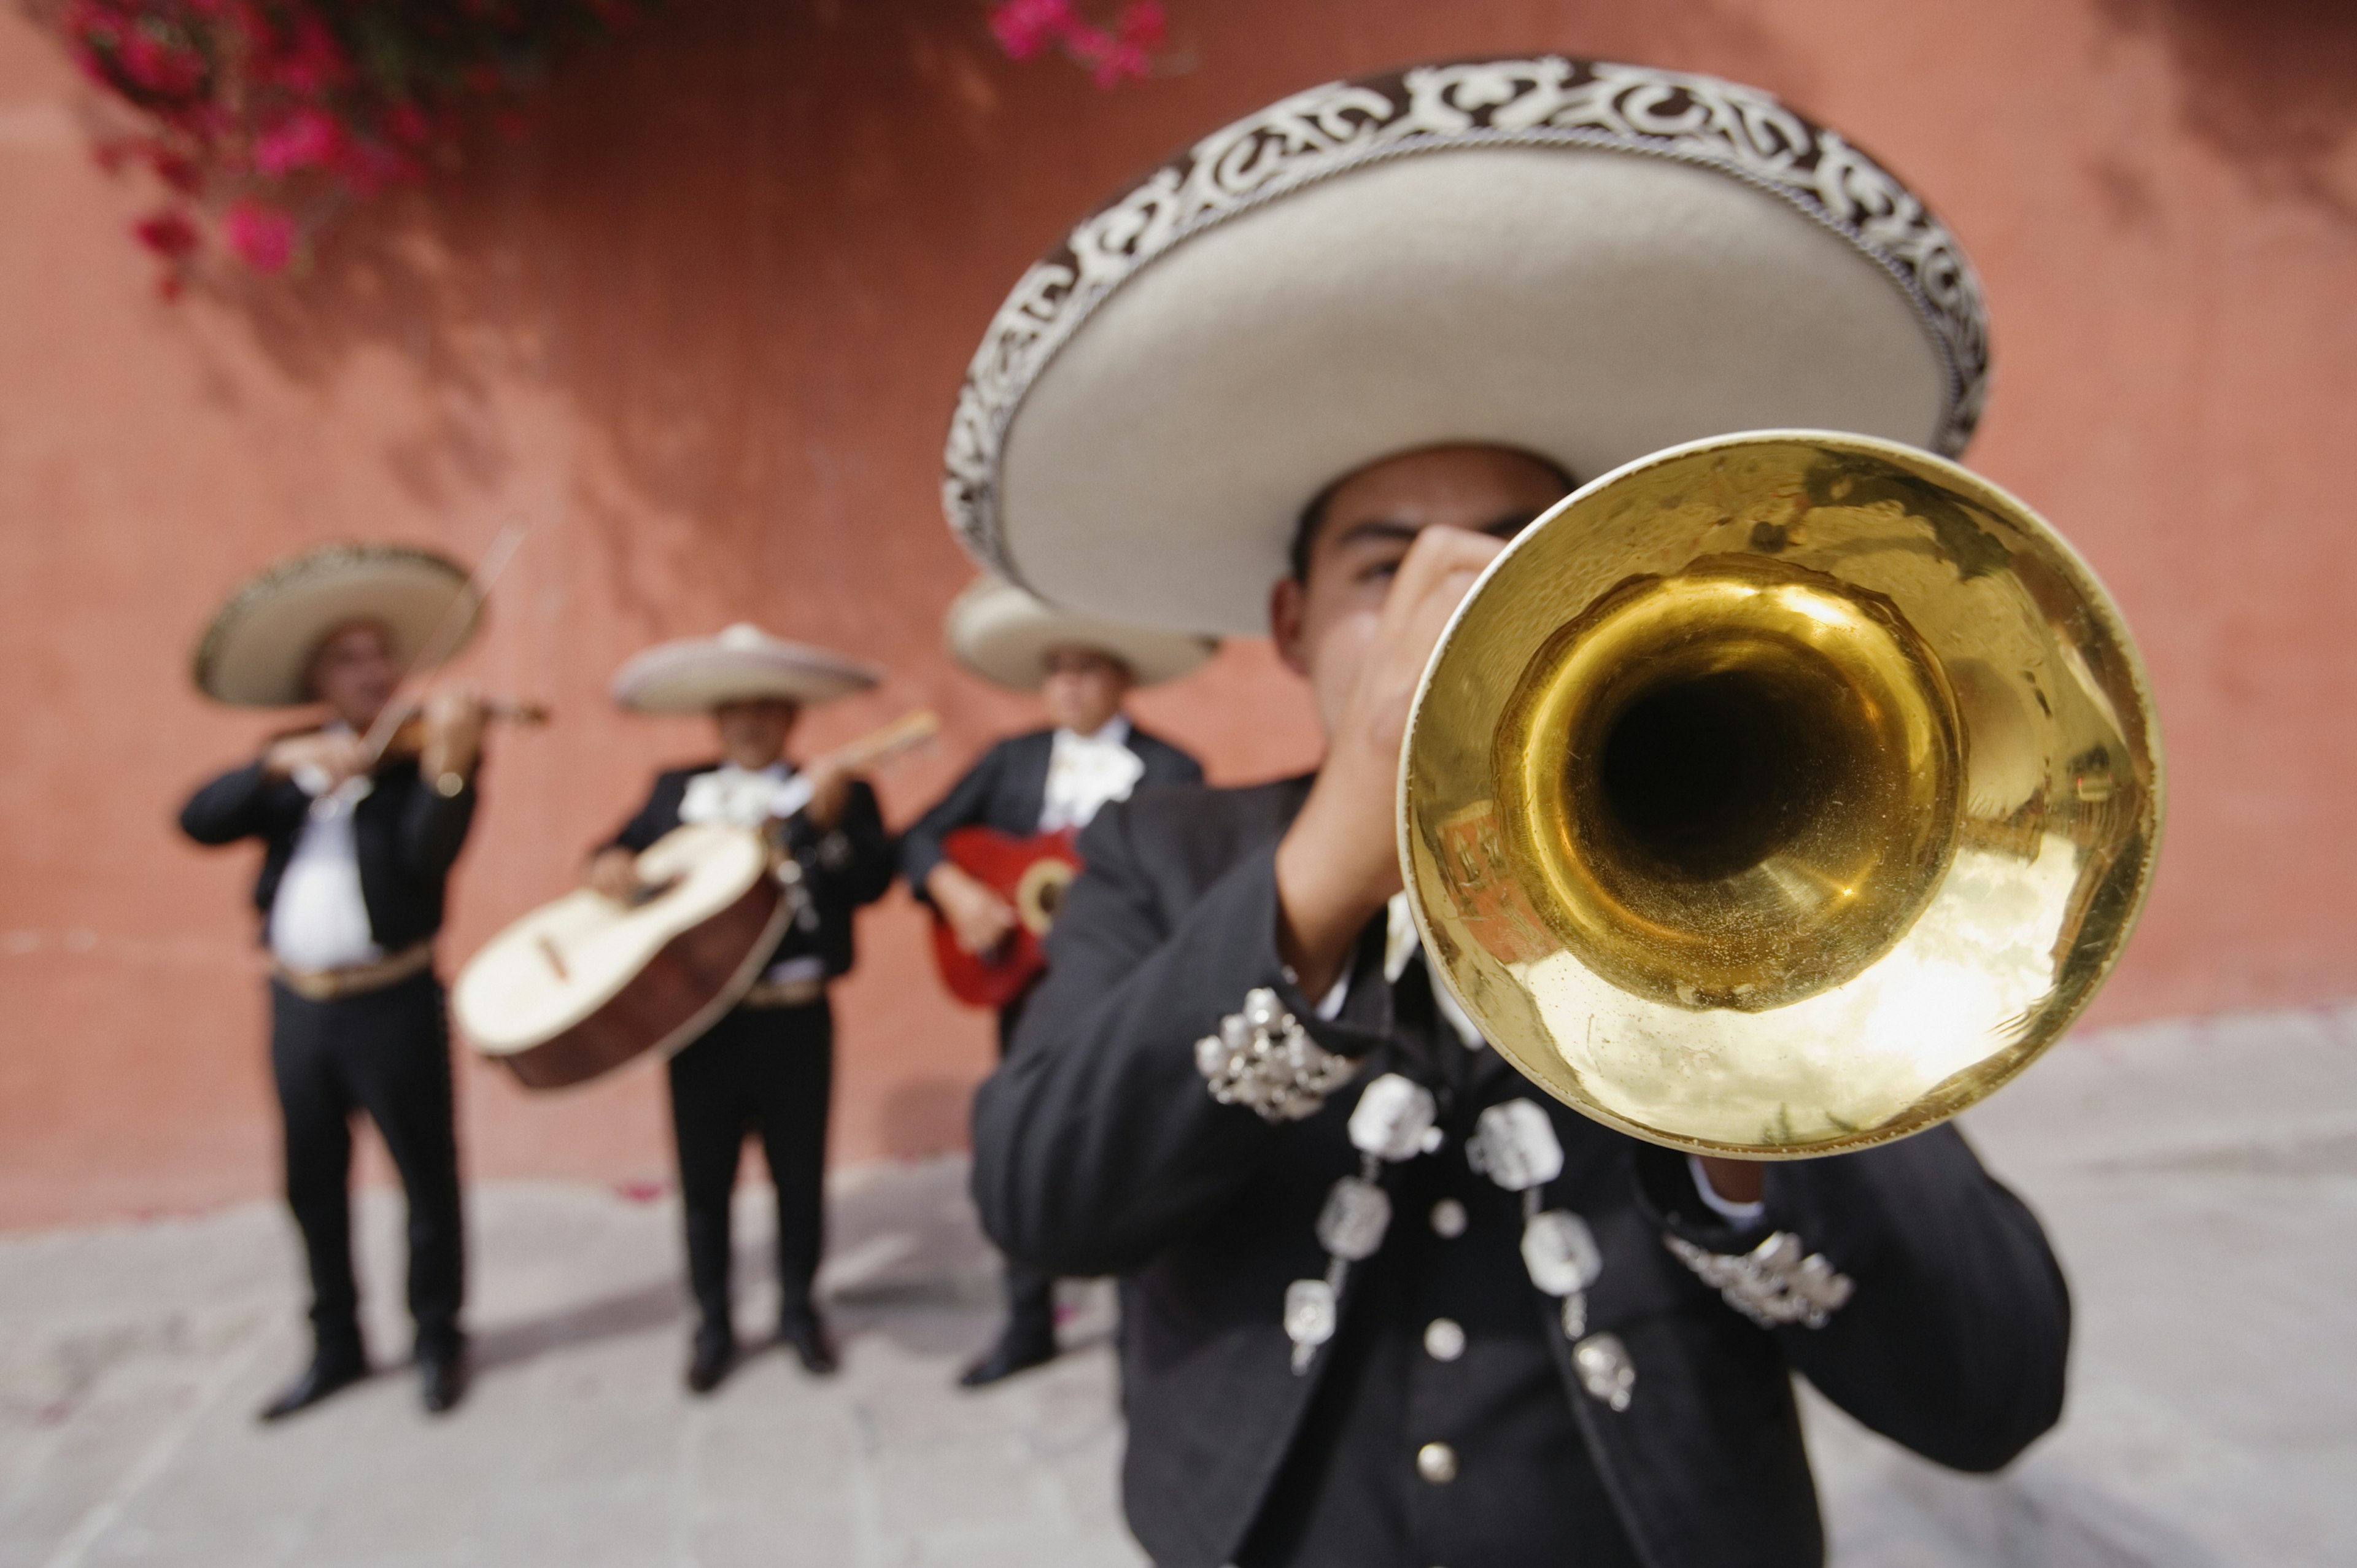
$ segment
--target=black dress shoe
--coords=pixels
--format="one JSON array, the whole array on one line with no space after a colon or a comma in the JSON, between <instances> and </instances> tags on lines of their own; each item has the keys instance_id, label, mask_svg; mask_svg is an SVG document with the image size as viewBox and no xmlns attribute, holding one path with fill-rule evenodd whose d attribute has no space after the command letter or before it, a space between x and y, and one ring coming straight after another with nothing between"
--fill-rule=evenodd
<instances>
[{"instance_id":1,"label":"black dress shoe","mask_svg":"<svg viewBox=\"0 0 2357 1568\"><path fill-rule=\"evenodd\" d=\"M369 1369L363 1355L354 1352L317 1352L305 1370L259 1412L258 1419L266 1423L280 1421L367 1377Z\"/></svg>"},{"instance_id":2,"label":"black dress shoe","mask_svg":"<svg viewBox=\"0 0 2357 1568\"><path fill-rule=\"evenodd\" d=\"M960 1386L968 1389L983 1388L1053 1359L1059 1354L1051 1333L1044 1337L1036 1334L1011 1330L1005 1334L988 1354L967 1369L960 1380Z\"/></svg>"},{"instance_id":3,"label":"black dress shoe","mask_svg":"<svg viewBox=\"0 0 2357 1568\"><path fill-rule=\"evenodd\" d=\"M797 1318L781 1322L779 1333L779 1341L795 1352L805 1370L813 1375L827 1376L838 1371L840 1362L831 1337L822 1322L813 1316L806 1319Z\"/></svg>"},{"instance_id":4,"label":"black dress shoe","mask_svg":"<svg viewBox=\"0 0 2357 1568\"><path fill-rule=\"evenodd\" d=\"M416 1355L424 1409L432 1415L448 1412L462 1400L468 1386L469 1372L468 1356L464 1340L444 1346L420 1347Z\"/></svg>"},{"instance_id":5,"label":"black dress shoe","mask_svg":"<svg viewBox=\"0 0 2357 1568\"><path fill-rule=\"evenodd\" d=\"M699 1332L694 1341L691 1359L685 1376L685 1385L691 1392L700 1395L711 1393L726 1378L736 1359L736 1347L732 1334Z\"/></svg>"}]
</instances>

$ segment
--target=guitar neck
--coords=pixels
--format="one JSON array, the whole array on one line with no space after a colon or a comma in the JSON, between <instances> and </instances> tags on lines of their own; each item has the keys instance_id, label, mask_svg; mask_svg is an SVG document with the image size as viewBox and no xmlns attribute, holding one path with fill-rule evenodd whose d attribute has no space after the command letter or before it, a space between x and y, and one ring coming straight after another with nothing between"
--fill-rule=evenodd
<instances>
[{"instance_id":1,"label":"guitar neck","mask_svg":"<svg viewBox=\"0 0 2357 1568\"><path fill-rule=\"evenodd\" d=\"M941 728L939 714L930 709L916 709L879 729L857 738L829 754L831 759L853 774L866 771L931 739Z\"/></svg>"}]
</instances>

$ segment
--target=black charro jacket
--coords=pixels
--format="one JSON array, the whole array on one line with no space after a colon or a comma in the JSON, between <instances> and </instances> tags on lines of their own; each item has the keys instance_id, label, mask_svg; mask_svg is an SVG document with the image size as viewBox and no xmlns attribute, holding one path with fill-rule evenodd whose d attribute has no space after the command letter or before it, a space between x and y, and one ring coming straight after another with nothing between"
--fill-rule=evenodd
<instances>
[{"instance_id":1,"label":"black charro jacket","mask_svg":"<svg viewBox=\"0 0 2357 1568\"><path fill-rule=\"evenodd\" d=\"M387 763L375 776L371 790L354 807L353 833L362 894L376 944L391 952L434 936L443 924L447 876L470 830L479 795L472 777L456 796L444 797L425 781L414 758ZM181 830L198 843L217 847L256 837L265 850L253 897L266 938L267 916L309 809L310 798L292 779L268 777L260 759L216 778L197 790L180 811Z\"/></svg>"},{"instance_id":2,"label":"black charro jacket","mask_svg":"<svg viewBox=\"0 0 2357 1568\"><path fill-rule=\"evenodd\" d=\"M1019 839L1036 833L1043 809L1055 730L1042 729L1006 738L994 745L932 808L902 832L901 868L912 893L923 899L926 877L944 857L942 841L949 832L980 825ZM1125 743L1145 764L1136 789L1202 783L1200 764L1188 752L1137 727L1133 721Z\"/></svg>"},{"instance_id":3,"label":"black charro jacket","mask_svg":"<svg viewBox=\"0 0 2357 1568\"><path fill-rule=\"evenodd\" d=\"M974 1189L986 1230L1011 1256L1060 1275L1122 1275L1125 1505L1131 1527L1161 1568L1211 1568L1232 1560L1268 1500L1331 1357L1294 1377L1280 1317L1286 1284L1325 1272L1314 1221L1333 1181L1359 1167L1344 1127L1364 1081L1404 1062L1388 986L1354 983L1342 1021L1318 1023L1277 957L1274 849L1308 790L1297 780L1251 789L1147 789L1100 814L1080 842L1086 863L1049 940L1050 965L1005 1063L975 1102ZM2034 1218L1986 1172L1952 1126L1857 1154L1770 1166L1764 1220L1747 1233L1692 1222L1670 1195L1694 1193L1681 1157L1602 1128L1535 1091L1509 1069L1490 1074L1452 1114L1448 1160L1480 1104L1529 1097L1547 1111L1567 1158L1545 1201L1584 1213L1602 1247L1605 1267L1589 1293L1588 1331L1618 1335L1637 1372L1633 1401L1620 1412L1583 1392L1564 1335L1551 1339L1564 1393L1629 1541L1650 1568L1796 1568L1823 1562L1823 1535L1790 1381L1796 1371L1865 1424L1936 1461L1972 1471L2000 1467L2056 1421L2061 1405L2070 1311L2064 1283ZM1208 1096L1193 1048L1254 987L1270 987L1325 1047L1363 1059L1362 1071L1307 1121L1278 1126ZM1666 1230L1725 1252L1771 1230L1790 1230L1855 1282L1855 1294L1823 1329L1756 1327L1695 1279L1663 1246ZM1512 1273L1492 1270L1542 1313L1554 1304Z\"/></svg>"},{"instance_id":4,"label":"black charro jacket","mask_svg":"<svg viewBox=\"0 0 2357 1568\"><path fill-rule=\"evenodd\" d=\"M819 953L830 980L848 972L856 960L854 911L882 897L890 886L898 864L895 844L884 826L875 792L866 781L855 780L851 785L841 824L822 835L799 815L783 824L787 849L799 860L818 926L809 932L789 921L770 956L772 961L807 952ZM680 811L690 780L723 766L717 761L659 773L646 803L603 846L642 851L682 824Z\"/></svg>"}]
</instances>

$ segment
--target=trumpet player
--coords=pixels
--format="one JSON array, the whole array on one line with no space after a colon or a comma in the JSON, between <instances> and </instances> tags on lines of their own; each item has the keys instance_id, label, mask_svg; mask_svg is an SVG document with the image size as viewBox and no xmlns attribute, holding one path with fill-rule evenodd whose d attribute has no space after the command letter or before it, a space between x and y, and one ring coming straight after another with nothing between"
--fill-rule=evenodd
<instances>
[{"instance_id":1,"label":"trumpet player","mask_svg":"<svg viewBox=\"0 0 2357 1568\"><path fill-rule=\"evenodd\" d=\"M1796 1371L1867 1425L1943 1464L1982 1471L2006 1464L2059 1416L2070 1312L2062 1278L2036 1221L1947 1127L1862 1153L1771 1166L1671 1153L1578 1116L1522 1079L1439 984L1402 897L1394 812L1404 728L1426 660L1469 587L1510 539L1574 485L1670 443L1742 428L1831 426L1953 449L1970 430L1982 371L1977 297L1944 230L1885 170L1761 92L1724 82L1553 58L1439 65L1309 91L1215 134L1083 222L996 322L962 401L948 460L952 521L985 561L1071 609L1219 633L1265 628L1306 693L1323 759L1312 774L1255 788L1168 789L1105 807L1085 833L1042 983L974 1112L974 1190L986 1230L1011 1257L1049 1273L1122 1277L1126 1517L1161 1568L1816 1564L1824 1547L1790 1380ZM1910 216L1911 251L1855 223L1804 180L1764 189L1749 131L1770 124L1801 167L1834 159ZM1211 221L1134 222L1171 190L1193 192ZM1085 310L1034 285L1087 256ZM1936 304L1918 283L1932 253L1953 267Z\"/></svg>"}]
</instances>

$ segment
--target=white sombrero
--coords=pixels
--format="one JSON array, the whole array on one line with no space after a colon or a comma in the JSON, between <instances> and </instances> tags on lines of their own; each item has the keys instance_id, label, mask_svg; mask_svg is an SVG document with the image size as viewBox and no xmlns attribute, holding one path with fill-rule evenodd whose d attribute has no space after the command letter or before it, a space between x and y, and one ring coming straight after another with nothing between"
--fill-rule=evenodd
<instances>
[{"instance_id":1,"label":"white sombrero","mask_svg":"<svg viewBox=\"0 0 2357 1568\"><path fill-rule=\"evenodd\" d=\"M989 681L1016 690L1035 690L1042 683L1046 656L1059 649L1080 648L1109 655L1126 666L1137 686L1151 685L1182 677L1202 665L1218 649L1215 639L1122 623L1060 609L1001 578L985 576L971 584L952 605L944 622L945 649L962 666Z\"/></svg>"},{"instance_id":2,"label":"white sombrero","mask_svg":"<svg viewBox=\"0 0 2357 1568\"><path fill-rule=\"evenodd\" d=\"M727 702L776 698L811 706L875 687L880 680L879 671L831 651L779 639L749 624L730 625L716 637L681 639L660 644L631 658L617 671L610 689L614 700L626 709L654 714L703 713Z\"/></svg>"},{"instance_id":3,"label":"white sombrero","mask_svg":"<svg viewBox=\"0 0 2357 1568\"><path fill-rule=\"evenodd\" d=\"M1329 482L1384 455L1443 442L1493 442L1546 455L1583 479L1688 439L1768 426L1825 428L1883 435L1950 455L1961 451L1977 417L1986 372L1986 332L1978 283L1948 231L1911 192L1851 144L1755 90L1707 78L1552 57L1434 66L1310 89L1206 137L1087 219L1017 285L970 365L947 443L944 501L952 526L977 561L1057 604L1110 618L1201 631L1256 632L1300 509Z\"/></svg>"},{"instance_id":4,"label":"white sombrero","mask_svg":"<svg viewBox=\"0 0 2357 1568\"><path fill-rule=\"evenodd\" d=\"M213 618L199 640L192 660L192 679L202 693L227 704L258 707L289 706L315 701L306 683L309 662L323 639L341 626L362 620L382 624L391 635L393 658L406 669L414 665L425 643L441 631L440 660L453 655L470 639L481 621L480 602L462 602L471 596L468 571L438 553L415 547L341 542L278 563L239 586Z\"/></svg>"}]
</instances>

